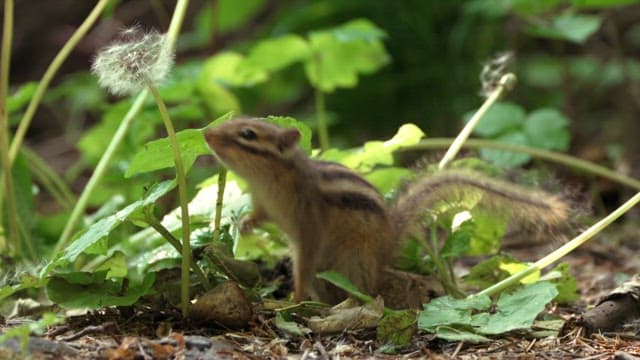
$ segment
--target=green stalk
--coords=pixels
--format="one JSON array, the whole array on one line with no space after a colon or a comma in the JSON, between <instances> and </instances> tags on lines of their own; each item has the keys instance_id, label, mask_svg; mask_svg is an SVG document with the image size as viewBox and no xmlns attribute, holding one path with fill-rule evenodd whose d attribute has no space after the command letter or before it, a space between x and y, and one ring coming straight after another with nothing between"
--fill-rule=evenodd
<instances>
[{"instance_id":1,"label":"green stalk","mask_svg":"<svg viewBox=\"0 0 640 360\"><path fill-rule=\"evenodd\" d=\"M147 223L169 242L178 252L182 252L180 241L157 219L151 213L147 207L144 212ZM204 273L199 267L195 261L191 261L191 267L198 277L204 288L208 291L213 288L211 284L207 278ZM190 258L193 260L193 257Z\"/></svg>"},{"instance_id":2,"label":"green stalk","mask_svg":"<svg viewBox=\"0 0 640 360\"><path fill-rule=\"evenodd\" d=\"M557 163L581 171L597 175L630 187L636 190L640 190L640 181L611 170L607 168L579 158L569 155L542 149L519 145L510 144L489 140L473 139L469 139L465 142L464 147L476 149L481 148L490 148L527 154L533 157ZM423 140L418 144L402 148L400 151L406 151L432 149L440 149L448 146L452 143L452 138L432 138Z\"/></svg>"},{"instance_id":3,"label":"green stalk","mask_svg":"<svg viewBox=\"0 0 640 360\"><path fill-rule=\"evenodd\" d=\"M32 98L21 120L11 145L9 156L12 164L14 162L23 140L32 120L45 92L54 76L70 53L85 35L98 18L110 0L99 0L91 12L66 43L50 64L42 78L39 82Z\"/></svg>"},{"instance_id":4,"label":"green stalk","mask_svg":"<svg viewBox=\"0 0 640 360\"><path fill-rule=\"evenodd\" d=\"M68 210L71 210L76 200L74 194L64 180L37 154L25 146L20 150L29 165L32 172L38 181L45 187L48 192L52 194L58 203L64 208Z\"/></svg>"},{"instance_id":5,"label":"green stalk","mask_svg":"<svg viewBox=\"0 0 640 360\"><path fill-rule=\"evenodd\" d=\"M218 177L218 188L215 213L214 224L213 241L217 241L220 236L220 227L224 192L226 185L227 170L221 167Z\"/></svg>"},{"instance_id":6,"label":"green stalk","mask_svg":"<svg viewBox=\"0 0 640 360\"><path fill-rule=\"evenodd\" d=\"M174 156L174 160L176 168L176 175L178 183L179 199L181 211L182 231L183 236L182 243L181 299L182 311L184 317L188 316L188 307L190 298L189 293L189 274L191 253L190 246L190 228L188 208L187 183L186 182L185 168L180 154L180 150L175 131L166 106L157 89L150 81L147 81L147 86L155 100L164 123L169 138L171 143Z\"/></svg>"},{"instance_id":7,"label":"green stalk","mask_svg":"<svg viewBox=\"0 0 640 360\"><path fill-rule=\"evenodd\" d=\"M640 202L640 191L626 202L614 211L590 227L582 233L553 252L549 254L524 270L513 275L471 296L491 296L511 286L516 284L525 277L554 263L593 237L633 207Z\"/></svg>"},{"instance_id":8,"label":"green stalk","mask_svg":"<svg viewBox=\"0 0 640 360\"><path fill-rule=\"evenodd\" d=\"M321 88L322 70L321 72L322 64L322 59L320 55L316 55L317 71L317 83L315 87L315 107L317 120L317 124L320 147L322 151L329 150L330 144L328 129L326 118L326 106L324 93Z\"/></svg>"},{"instance_id":9,"label":"green stalk","mask_svg":"<svg viewBox=\"0 0 640 360\"><path fill-rule=\"evenodd\" d=\"M9 248L10 257L21 255L21 242L19 234L19 224L17 214L17 210L12 177L11 164L9 153L9 121L6 103L7 103L9 80L9 74L13 28L14 4L13 0L5 0L3 27L2 46L0 58L0 146L3 174L4 181L0 183L0 188L6 189L7 218L8 218L9 237L8 242L4 242L4 235L0 239L0 251L4 250L5 246ZM0 190L0 228L2 228L2 200L1 196L2 190Z\"/></svg>"},{"instance_id":10,"label":"green stalk","mask_svg":"<svg viewBox=\"0 0 640 360\"><path fill-rule=\"evenodd\" d=\"M68 244L74 229L86 209L89 199L108 168L112 158L135 117L141 109L148 94L148 90L143 90L138 96L125 116L120 124L107 148L101 158L92 175L79 198L66 224L62 234L56 245L52 254L52 259Z\"/></svg>"},{"instance_id":11,"label":"green stalk","mask_svg":"<svg viewBox=\"0 0 640 360\"><path fill-rule=\"evenodd\" d=\"M445 154L438 166L439 169L443 169L457 154L461 148L481 119L495 102L496 102L505 90L508 90L514 86L515 82L515 75L510 73L503 75L495 89L491 93L454 140L450 147Z\"/></svg>"}]
</instances>

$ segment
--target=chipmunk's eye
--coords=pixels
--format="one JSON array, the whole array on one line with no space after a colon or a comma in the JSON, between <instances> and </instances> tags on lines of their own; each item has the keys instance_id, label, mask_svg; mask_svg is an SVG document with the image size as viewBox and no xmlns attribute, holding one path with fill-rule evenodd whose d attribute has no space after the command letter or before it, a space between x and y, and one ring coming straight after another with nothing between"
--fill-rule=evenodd
<instances>
[{"instance_id":1,"label":"chipmunk's eye","mask_svg":"<svg viewBox=\"0 0 640 360\"><path fill-rule=\"evenodd\" d=\"M244 129L240 132L240 136L246 140L254 140L257 138L257 134L252 130L247 128L245 129Z\"/></svg>"}]
</instances>

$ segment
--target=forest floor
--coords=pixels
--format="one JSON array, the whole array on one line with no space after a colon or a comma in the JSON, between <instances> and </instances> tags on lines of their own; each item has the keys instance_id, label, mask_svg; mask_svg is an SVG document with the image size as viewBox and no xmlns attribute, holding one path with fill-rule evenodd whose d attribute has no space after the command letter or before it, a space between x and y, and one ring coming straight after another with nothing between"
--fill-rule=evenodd
<instances>
[{"instance_id":1,"label":"forest floor","mask_svg":"<svg viewBox=\"0 0 640 360\"><path fill-rule=\"evenodd\" d=\"M375 330L348 331L331 335L310 335L295 338L287 336L276 328L273 312L264 311L255 313L249 327L242 330L226 330L183 322L177 310L155 310L140 306L127 308L111 308L77 315L67 314L65 322L52 327L42 336L31 336L27 349L32 359L282 359L375 358L388 359L400 358L471 359L640 359L640 332L637 324L625 327L617 332L593 334L589 336L574 330L562 336L533 337L531 333L517 332L497 337L486 343L447 342L435 338L429 334L418 332L413 338L412 344L399 350L395 355L385 354L381 351L383 344L376 340ZM640 272L637 237L626 244L603 237L580 249L566 259L579 284L580 300L571 307L548 306L548 315L563 320L574 319L618 285L622 279ZM0 359L24 358L19 351L19 341L15 338L0 345ZM511 251L519 258L535 258L549 249L548 245L543 250L530 248ZM0 333L27 320L22 318L0 319Z\"/></svg>"}]
</instances>

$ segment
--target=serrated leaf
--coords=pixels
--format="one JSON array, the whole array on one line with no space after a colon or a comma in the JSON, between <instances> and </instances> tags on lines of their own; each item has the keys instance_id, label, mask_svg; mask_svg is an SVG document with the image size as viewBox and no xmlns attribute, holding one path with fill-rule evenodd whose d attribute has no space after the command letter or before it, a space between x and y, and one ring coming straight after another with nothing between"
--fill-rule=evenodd
<instances>
[{"instance_id":1,"label":"serrated leaf","mask_svg":"<svg viewBox=\"0 0 640 360\"><path fill-rule=\"evenodd\" d=\"M134 175L162 169L175 167L173 149L169 138L163 138L146 143L144 148L135 154L124 176L128 178ZM176 133L177 141L179 145L180 153L184 166L185 174L189 171L198 156L211 153L205 141L202 129L188 129Z\"/></svg>"},{"instance_id":2,"label":"serrated leaf","mask_svg":"<svg viewBox=\"0 0 640 360\"><path fill-rule=\"evenodd\" d=\"M567 127L569 122L567 118L562 113L555 109L551 108L543 108L535 111L529 114L523 130L529 144L536 147L553 150L568 150L569 144L570 134Z\"/></svg>"},{"instance_id":3,"label":"serrated leaf","mask_svg":"<svg viewBox=\"0 0 640 360\"><path fill-rule=\"evenodd\" d=\"M305 72L312 85L325 92L331 92L340 87L350 88L357 85L359 75L372 73L388 63L390 59L380 39L381 30L369 21L360 19L349 22L333 29L311 33L308 38L313 54L305 64Z\"/></svg>"},{"instance_id":4,"label":"serrated leaf","mask_svg":"<svg viewBox=\"0 0 640 360\"><path fill-rule=\"evenodd\" d=\"M239 66L241 70L248 71L252 69L256 72L264 71L271 72L279 70L294 63L306 60L310 55L310 49L306 40L297 35L292 34L288 34L277 38L264 40L259 42L252 47L246 58Z\"/></svg>"},{"instance_id":5,"label":"serrated leaf","mask_svg":"<svg viewBox=\"0 0 640 360\"><path fill-rule=\"evenodd\" d=\"M152 291L152 286L155 280L155 273L151 272L147 273L142 282L138 284L130 282L126 288L122 288L122 282L105 278L106 271L100 271L102 272L92 273L91 281L87 283L81 283L75 282L68 276L65 277L57 275L52 277L47 284L46 289L48 298L53 302L63 307L72 309L83 308L96 309L111 306L128 306L136 302L140 297L149 293Z\"/></svg>"},{"instance_id":6,"label":"serrated leaf","mask_svg":"<svg viewBox=\"0 0 640 360\"><path fill-rule=\"evenodd\" d=\"M601 17L593 15L584 15L565 12L552 19L550 24L546 25L532 25L527 29L530 34L537 36L549 38L567 40L575 43L582 44L594 33L600 28L602 21Z\"/></svg>"},{"instance_id":7,"label":"serrated leaf","mask_svg":"<svg viewBox=\"0 0 640 360\"><path fill-rule=\"evenodd\" d=\"M522 127L525 121L525 112L523 108L515 104L507 102L496 103L496 104L488 110L486 114L482 118L474 130L474 133L483 137L496 137L502 134L506 134L513 131L518 130ZM467 122L470 118L472 114L467 114Z\"/></svg>"},{"instance_id":8,"label":"serrated leaf","mask_svg":"<svg viewBox=\"0 0 640 360\"><path fill-rule=\"evenodd\" d=\"M537 282L537 283L525 286L517 290L510 294L503 293L498 300L495 307L495 312L491 314L488 321L479 331L484 334L498 334L517 329L530 328L538 314L543 311L547 303L553 300L558 293L555 286L548 282Z\"/></svg>"}]
</instances>

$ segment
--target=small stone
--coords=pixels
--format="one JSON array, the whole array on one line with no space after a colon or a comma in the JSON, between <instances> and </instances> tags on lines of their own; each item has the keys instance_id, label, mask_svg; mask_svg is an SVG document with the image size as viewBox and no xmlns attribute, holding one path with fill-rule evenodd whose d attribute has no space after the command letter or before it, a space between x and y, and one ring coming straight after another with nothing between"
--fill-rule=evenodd
<instances>
[{"instance_id":1,"label":"small stone","mask_svg":"<svg viewBox=\"0 0 640 360\"><path fill-rule=\"evenodd\" d=\"M189 317L199 322L206 322L214 323L229 328L241 328L247 325L252 316L252 310L251 305L245 294L236 283L232 281L228 281L220 284L197 299L195 303L191 305Z\"/></svg>"}]
</instances>

